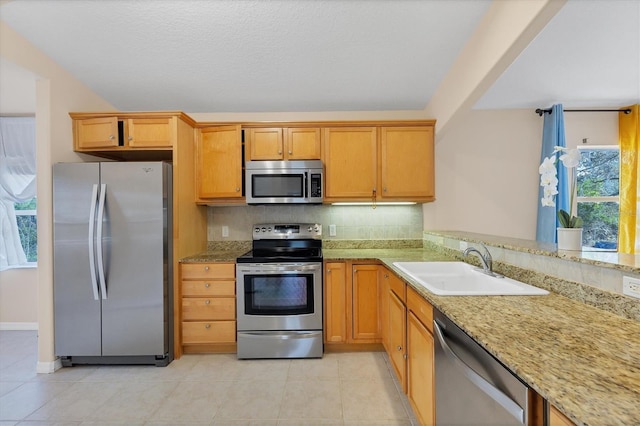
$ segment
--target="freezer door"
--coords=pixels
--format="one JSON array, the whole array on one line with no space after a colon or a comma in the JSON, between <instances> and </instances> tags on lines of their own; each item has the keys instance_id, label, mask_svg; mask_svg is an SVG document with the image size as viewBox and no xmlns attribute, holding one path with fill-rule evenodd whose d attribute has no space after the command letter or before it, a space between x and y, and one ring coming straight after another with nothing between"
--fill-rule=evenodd
<instances>
[{"instance_id":1,"label":"freezer door","mask_svg":"<svg viewBox=\"0 0 640 426\"><path fill-rule=\"evenodd\" d=\"M55 355L60 356L101 356L101 305L95 284L96 270L91 267L90 251L95 251L95 235L89 235L95 224L90 214L95 208L97 189L99 182L99 163L66 163L53 165L53 234L54 238L53 257Z\"/></svg>"},{"instance_id":2,"label":"freezer door","mask_svg":"<svg viewBox=\"0 0 640 426\"><path fill-rule=\"evenodd\" d=\"M113 356L163 355L168 352L167 331L167 307L168 263L167 246L168 238L166 212L170 202L168 196L170 176L170 165L158 162L101 163L101 183L106 185L106 199L103 219L101 224L103 237L102 241L103 263L105 275L106 291L102 301L102 332L103 356Z\"/></svg>"}]
</instances>

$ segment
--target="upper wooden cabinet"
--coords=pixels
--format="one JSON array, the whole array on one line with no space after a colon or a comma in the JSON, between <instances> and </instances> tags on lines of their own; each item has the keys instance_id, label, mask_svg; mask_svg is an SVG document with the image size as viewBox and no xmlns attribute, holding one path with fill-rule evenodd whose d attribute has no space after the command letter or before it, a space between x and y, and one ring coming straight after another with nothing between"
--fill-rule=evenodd
<instances>
[{"instance_id":1,"label":"upper wooden cabinet","mask_svg":"<svg viewBox=\"0 0 640 426\"><path fill-rule=\"evenodd\" d=\"M339 128L324 128L323 155L325 170L325 201L332 201L359 200L370 201L375 200L376 194L377 160L376 150L377 142L377 129L373 127L339 127Z\"/></svg>"},{"instance_id":2,"label":"upper wooden cabinet","mask_svg":"<svg viewBox=\"0 0 640 426\"><path fill-rule=\"evenodd\" d=\"M323 150L323 157L325 164L325 202L352 201L372 202L397 201L414 201L419 202L432 201L435 195L434 174L434 143L433 124L417 126L345 127L324 129Z\"/></svg>"},{"instance_id":3,"label":"upper wooden cabinet","mask_svg":"<svg viewBox=\"0 0 640 426\"><path fill-rule=\"evenodd\" d=\"M434 140L433 127L382 127L380 131L380 186L379 199L384 200L426 200L433 199L435 194L434 175Z\"/></svg>"},{"instance_id":4,"label":"upper wooden cabinet","mask_svg":"<svg viewBox=\"0 0 640 426\"><path fill-rule=\"evenodd\" d=\"M238 124L233 126L217 126L198 129L196 141L196 190L197 202L208 203L222 199L239 201L243 201L242 182L242 139L241 128Z\"/></svg>"},{"instance_id":5,"label":"upper wooden cabinet","mask_svg":"<svg viewBox=\"0 0 640 426\"><path fill-rule=\"evenodd\" d=\"M276 128L249 128L245 129L246 141L247 146L246 155L246 160L308 160L321 158L320 129L315 127L289 128Z\"/></svg>"},{"instance_id":6,"label":"upper wooden cabinet","mask_svg":"<svg viewBox=\"0 0 640 426\"><path fill-rule=\"evenodd\" d=\"M78 120L74 120L74 144L75 150L82 150L100 148L111 148L120 146L120 140L118 126L118 121L117 117L102 117L98 118L91 118Z\"/></svg>"},{"instance_id":7,"label":"upper wooden cabinet","mask_svg":"<svg viewBox=\"0 0 640 426\"><path fill-rule=\"evenodd\" d=\"M179 120L185 121L192 126L192 121L186 115L176 112L152 113L72 113L74 137L74 150L117 159L171 159L170 153L154 156L150 153L136 156L135 151L171 151L178 138L178 126Z\"/></svg>"}]
</instances>

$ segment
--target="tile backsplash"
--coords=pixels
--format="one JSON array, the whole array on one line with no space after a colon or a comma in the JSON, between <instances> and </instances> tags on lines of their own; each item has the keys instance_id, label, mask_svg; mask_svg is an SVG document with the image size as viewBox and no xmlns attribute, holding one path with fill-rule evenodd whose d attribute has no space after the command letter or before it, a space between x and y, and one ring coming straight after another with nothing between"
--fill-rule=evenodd
<instances>
[{"instance_id":1,"label":"tile backsplash","mask_svg":"<svg viewBox=\"0 0 640 426\"><path fill-rule=\"evenodd\" d=\"M248 241L252 239L252 225L259 223L287 223L291 222L310 223L320 223L323 227L323 240L369 240L422 239L423 225L422 205L417 204L406 206L378 206L374 209L370 206L295 205L234 206L230 207L208 207L208 241ZM329 224L336 224L336 237L329 236ZM227 226L229 230L229 237L222 237L222 226Z\"/></svg>"}]
</instances>

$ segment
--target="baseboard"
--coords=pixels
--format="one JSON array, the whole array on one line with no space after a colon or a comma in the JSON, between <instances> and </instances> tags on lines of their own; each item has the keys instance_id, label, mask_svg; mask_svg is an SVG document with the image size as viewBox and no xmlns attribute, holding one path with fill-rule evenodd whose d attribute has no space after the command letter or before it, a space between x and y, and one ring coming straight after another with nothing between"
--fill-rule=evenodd
<instances>
[{"instance_id":1,"label":"baseboard","mask_svg":"<svg viewBox=\"0 0 640 426\"><path fill-rule=\"evenodd\" d=\"M0 322L0 331L9 330L13 331L24 330L33 330L38 331L38 322Z\"/></svg>"},{"instance_id":2,"label":"baseboard","mask_svg":"<svg viewBox=\"0 0 640 426\"><path fill-rule=\"evenodd\" d=\"M51 362L40 362L40 360L37 364L36 372L39 374L48 374L53 373L57 370L63 367L60 358L57 358L57 359Z\"/></svg>"}]
</instances>

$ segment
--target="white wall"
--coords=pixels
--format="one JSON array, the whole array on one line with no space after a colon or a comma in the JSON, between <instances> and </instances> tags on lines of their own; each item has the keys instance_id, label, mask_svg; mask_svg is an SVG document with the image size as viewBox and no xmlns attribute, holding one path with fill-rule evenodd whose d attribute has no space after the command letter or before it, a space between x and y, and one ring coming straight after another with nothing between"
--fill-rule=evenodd
<instances>
[{"instance_id":1,"label":"white wall","mask_svg":"<svg viewBox=\"0 0 640 426\"><path fill-rule=\"evenodd\" d=\"M436 201L423 206L425 230L457 230L535 240L539 177L538 171L542 134L543 118L534 113L534 109L518 110L472 110L436 144ZM617 113L566 113L565 115L565 130L568 147L582 145L582 139L587 138L590 145L618 144Z\"/></svg>"},{"instance_id":2,"label":"white wall","mask_svg":"<svg viewBox=\"0 0 640 426\"><path fill-rule=\"evenodd\" d=\"M19 268L7 270L0 272L0 329L36 329L38 317L37 314L37 291L38 277L36 268Z\"/></svg>"},{"instance_id":3,"label":"white wall","mask_svg":"<svg viewBox=\"0 0 640 426\"><path fill-rule=\"evenodd\" d=\"M111 111L116 109L90 90L2 21L0 21L0 57L34 73L39 78L36 82L36 134L38 221L37 316L39 329L38 336L38 372L52 371L55 359L53 345L54 340L53 329L52 203L52 180L51 167L53 163L63 161L81 161L83 157L73 152L71 120L68 113L72 111Z\"/></svg>"}]
</instances>

